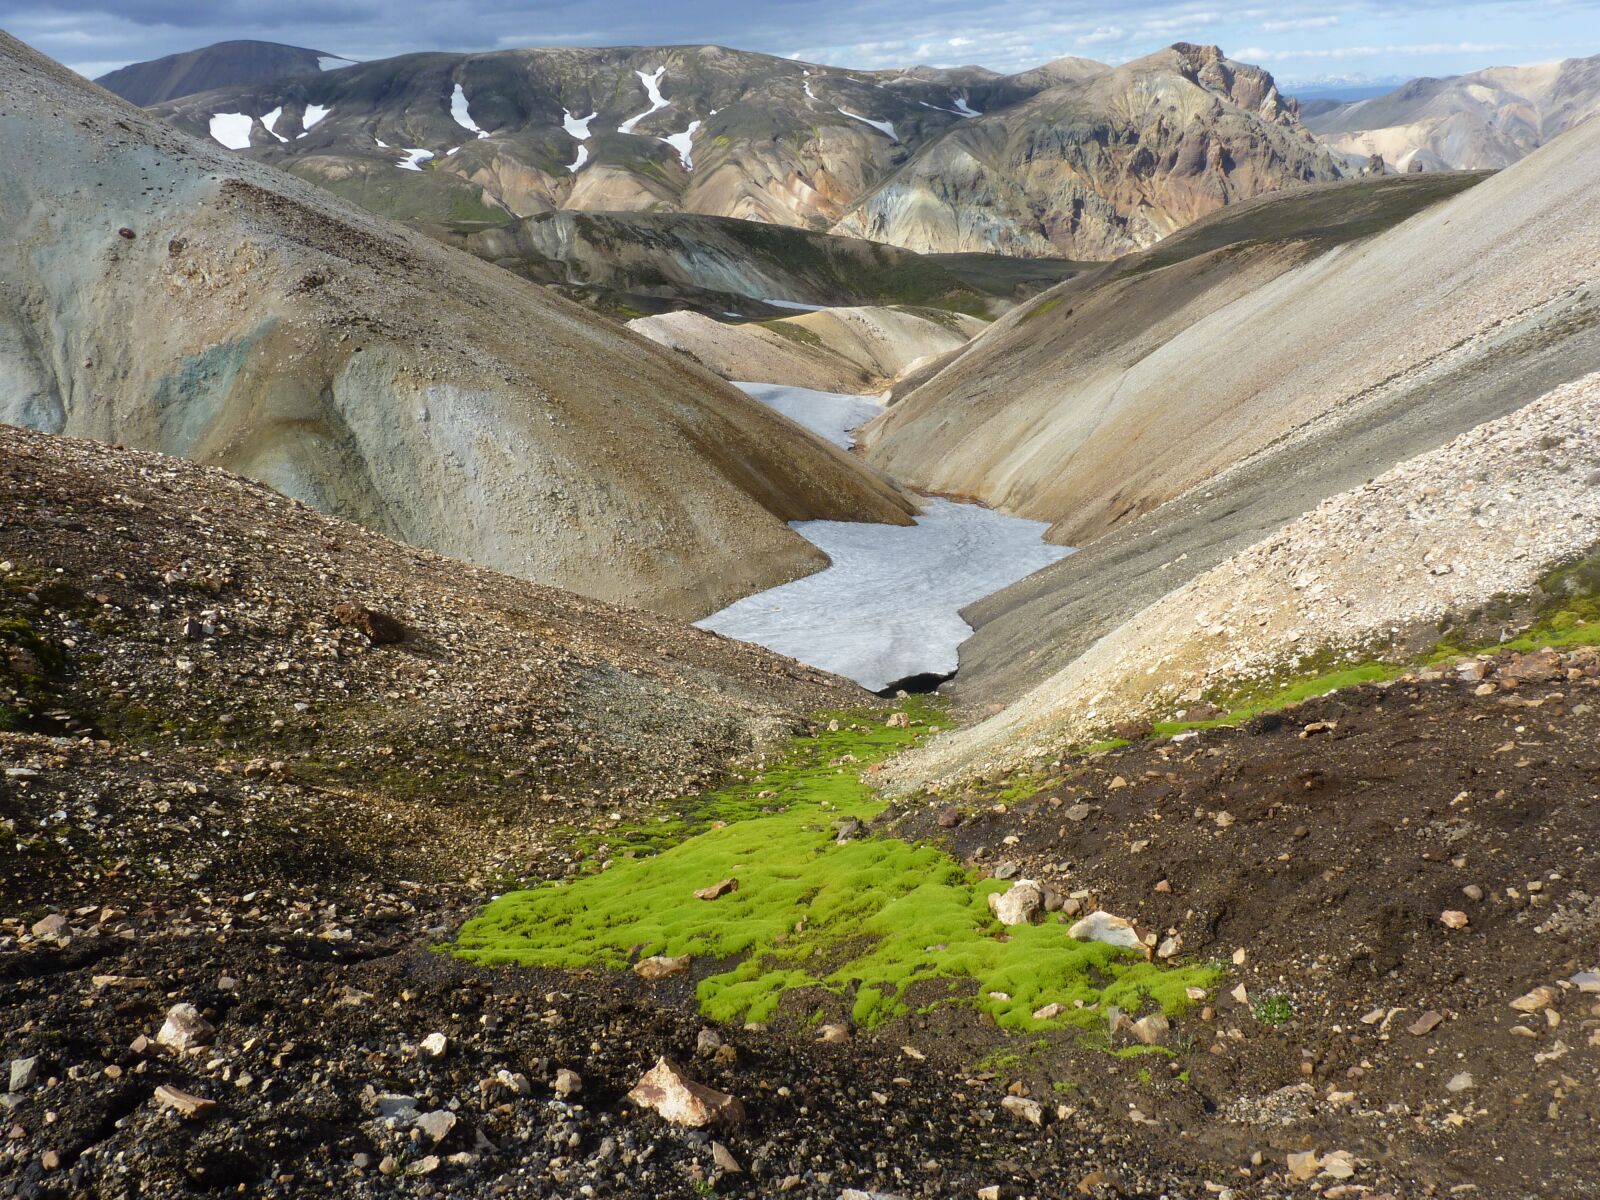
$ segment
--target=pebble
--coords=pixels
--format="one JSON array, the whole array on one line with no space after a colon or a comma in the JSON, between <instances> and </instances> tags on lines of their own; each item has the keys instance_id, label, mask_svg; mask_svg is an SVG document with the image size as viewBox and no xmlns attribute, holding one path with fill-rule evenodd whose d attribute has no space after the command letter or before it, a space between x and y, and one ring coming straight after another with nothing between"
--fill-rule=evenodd
<instances>
[{"instance_id":1,"label":"pebble","mask_svg":"<svg viewBox=\"0 0 1600 1200\"><path fill-rule=\"evenodd\" d=\"M445 1034L438 1032L432 1032L421 1041L421 1050L430 1057L439 1058L445 1055L448 1049L448 1040Z\"/></svg>"},{"instance_id":2,"label":"pebble","mask_svg":"<svg viewBox=\"0 0 1600 1200\"><path fill-rule=\"evenodd\" d=\"M215 1029L200 1013L194 1005L186 1002L174 1005L169 1009L164 1023L156 1036L157 1042L179 1052L185 1052L195 1047L209 1044Z\"/></svg>"}]
</instances>

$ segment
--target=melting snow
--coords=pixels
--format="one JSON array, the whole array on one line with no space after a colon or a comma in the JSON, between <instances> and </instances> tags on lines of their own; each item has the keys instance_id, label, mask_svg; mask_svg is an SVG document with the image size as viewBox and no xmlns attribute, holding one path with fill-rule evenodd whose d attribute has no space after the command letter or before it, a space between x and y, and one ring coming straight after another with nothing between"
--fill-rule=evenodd
<instances>
[{"instance_id":1,"label":"melting snow","mask_svg":"<svg viewBox=\"0 0 1600 1200\"><path fill-rule=\"evenodd\" d=\"M681 161L686 171L692 171L693 167L692 156L692 138L703 122L697 119L691 122L685 132L668 136L660 139L674 148L678 153Z\"/></svg>"},{"instance_id":2,"label":"melting snow","mask_svg":"<svg viewBox=\"0 0 1600 1200\"><path fill-rule=\"evenodd\" d=\"M576 173L580 168L584 166L588 159L588 147L584 144L580 144L577 149L577 154L574 162L568 165L569 172Z\"/></svg>"},{"instance_id":3,"label":"melting snow","mask_svg":"<svg viewBox=\"0 0 1600 1200\"><path fill-rule=\"evenodd\" d=\"M318 57L318 68L323 71L338 70L355 64L355 60L350 60L338 56L322 55Z\"/></svg>"},{"instance_id":4,"label":"melting snow","mask_svg":"<svg viewBox=\"0 0 1600 1200\"><path fill-rule=\"evenodd\" d=\"M314 104L307 104L302 119L302 133L297 136L302 138L331 112L331 108Z\"/></svg>"},{"instance_id":5,"label":"melting snow","mask_svg":"<svg viewBox=\"0 0 1600 1200\"><path fill-rule=\"evenodd\" d=\"M982 115L981 112L970 107L967 99L963 96L957 96L953 98L955 106L955 110L965 117L977 117Z\"/></svg>"},{"instance_id":6,"label":"melting snow","mask_svg":"<svg viewBox=\"0 0 1600 1200\"><path fill-rule=\"evenodd\" d=\"M250 137L253 117L242 113L217 113L210 118L209 131L212 138L229 149L244 150L250 148Z\"/></svg>"},{"instance_id":7,"label":"melting snow","mask_svg":"<svg viewBox=\"0 0 1600 1200\"><path fill-rule=\"evenodd\" d=\"M563 107L563 127L566 132L573 137L580 140L586 140L590 137L589 124L598 116L597 112L592 112L587 117L579 118Z\"/></svg>"},{"instance_id":8,"label":"melting snow","mask_svg":"<svg viewBox=\"0 0 1600 1200\"><path fill-rule=\"evenodd\" d=\"M875 691L915 674L949 674L957 667L957 647L972 633L958 609L1071 553L1071 549L1042 542L1046 524L1007 516L979 506L932 497L914 527L830 521L795 522L792 527L828 554L833 563L821 572L741 600L696 624L729 636L759 644L852 679ZM847 397L768 385L740 384L755 397L789 415L810 410L800 421L835 441L864 416L882 410L870 397Z\"/></svg>"},{"instance_id":9,"label":"melting snow","mask_svg":"<svg viewBox=\"0 0 1600 1200\"><path fill-rule=\"evenodd\" d=\"M846 116L869 125L884 133L892 139L898 141L893 124L891 122L875 120L849 111L839 106L837 111Z\"/></svg>"},{"instance_id":10,"label":"melting snow","mask_svg":"<svg viewBox=\"0 0 1600 1200\"><path fill-rule=\"evenodd\" d=\"M281 104L262 116L261 121L266 130L281 142L285 142L289 139L275 132L275 123L281 115L283 110Z\"/></svg>"},{"instance_id":11,"label":"melting snow","mask_svg":"<svg viewBox=\"0 0 1600 1200\"><path fill-rule=\"evenodd\" d=\"M636 125L646 117L668 106L670 102L662 96L659 85L664 77L665 67L657 67L654 73L648 75L642 71L635 71L651 102L651 108L623 122L619 127L619 133L632 134Z\"/></svg>"},{"instance_id":12,"label":"melting snow","mask_svg":"<svg viewBox=\"0 0 1600 1200\"><path fill-rule=\"evenodd\" d=\"M380 139L374 133L374 140L377 146L383 148L389 148L389 144Z\"/></svg>"},{"instance_id":13,"label":"melting snow","mask_svg":"<svg viewBox=\"0 0 1600 1200\"><path fill-rule=\"evenodd\" d=\"M451 115L457 124L470 131L476 133L479 138L485 138L490 135L474 121L470 114L468 102L461 84L457 83L454 87L451 98Z\"/></svg>"},{"instance_id":14,"label":"melting snow","mask_svg":"<svg viewBox=\"0 0 1600 1200\"><path fill-rule=\"evenodd\" d=\"M884 411L884 403L872 396L832 393L784 385L744 382L734 384L753 397L826 440L843 448L853 445L853 431Z\"/></svg>"},{"instance_id":15,"label":"melting snow","mask_svg":"<svg viewBox=\"0 0 1600 1200\"><path fill-rule=\"evenodd\" d=\"M420 148L404 148L405 158L396 164L397 168L421 172L421 163L434 158L434 152Z\"/></svg>"}]
</instances>

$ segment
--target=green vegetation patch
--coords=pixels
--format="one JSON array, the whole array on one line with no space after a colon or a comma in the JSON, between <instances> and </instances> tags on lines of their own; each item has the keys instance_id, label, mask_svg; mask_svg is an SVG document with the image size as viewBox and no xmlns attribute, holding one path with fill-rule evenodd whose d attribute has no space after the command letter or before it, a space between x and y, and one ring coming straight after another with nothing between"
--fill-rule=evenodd
<instances>
[{"instance_id":1,"label":"green vegetation patch","mask_svg":"<svg viewBox=\"0 0 1600 1200\"><path fill-rule=\"evenodd\" d=\"M794 323L785 317L759 323L760 327L798 344L813 347L823 347L822 338L812 330Z\"/></svg>"},{"instance_id":2,"label":"green vegetation patch","mask_svg":"<svg viewBox=\"0 0 1600 1200\"><path fill-rule=\"evenodd\" d=\"M571 969L598 966L622 971L634 956L672 955L714 960L719 969L700 981L696 994L705 1015L722 1021L769 1020L788 993L820 988L846 998L856 1022L868 1028L911 1011L949 1004L973 1004L1006 1029L1100 1028L1107 1005L1134 1012L1150 1004L1171 1015L1187 1007L1186 987L1208 987L1217 976L1214 967L1159 967L1123 949L1071 940L1060 923L1004 928L990 914L987 897L1009 885L977 878L939 848L860 833L840 844L840 825L872 819L884 808L862 777L862 769L908 744L923 730L889 728L881 711L836 715L838 729L795 740L777 765L691 805L691 814L621 832L609 847L611 866L597 873L501 897L461 930L455 953L478 963ZM694 893L731 877L739 886L716 900L699 900ZM1035 1021L1031 1013L1053 1002L1064 1007L1051 1021ZM936 710L910 701L912 716L925 722Z\"/></svg>"}]
</instances>

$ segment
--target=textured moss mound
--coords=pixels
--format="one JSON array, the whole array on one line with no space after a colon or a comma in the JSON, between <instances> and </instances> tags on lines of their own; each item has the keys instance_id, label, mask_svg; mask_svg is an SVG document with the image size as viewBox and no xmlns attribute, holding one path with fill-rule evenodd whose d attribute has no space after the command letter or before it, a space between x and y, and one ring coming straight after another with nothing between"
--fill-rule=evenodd
<instances>
[{"instance_id":1,"label":"textured moss mound","mask_svg":"<svg viewBox=\"0 0 1600 1200\"><path fill-rule=\"evenodd\" d=\"M1171 1014L1186 1006L1185 988L1210 985L1215 973L1203 967L1162 968L1109 946L1074 942L1059 923L1004 929L990 914L986 896L1009 885L976 878L939 848L866 835L838 843L840 823L869 820L883 808L861 777L862 768L912 741L921 730L888 728L878 712L839 716L839 730L797 740L777 767L706 798L696 816L711 826L648 857L612 858L610 867L570 882L505 895L462 929L456 953L480 963L566 968L600 966L624 970L633 954L711 958L725 968L700 980L698 998L705 1014L719 1020L762 1020L772 1016L786 992L820 987L851 999L855 1021L868 1027L921 1006L964 1002L988 1011L1003 1028L1103 1027L1106 1005L1134 1012L1150 1003ZM659 843L659 831L647 827L612 842L636 854ZM707 902L693 894L728 877L738 880L737 890ZM1035 1021L1030 1013L1054 1001L1065 1008L1053 1021Z\"/></svg>"}]
</instances>

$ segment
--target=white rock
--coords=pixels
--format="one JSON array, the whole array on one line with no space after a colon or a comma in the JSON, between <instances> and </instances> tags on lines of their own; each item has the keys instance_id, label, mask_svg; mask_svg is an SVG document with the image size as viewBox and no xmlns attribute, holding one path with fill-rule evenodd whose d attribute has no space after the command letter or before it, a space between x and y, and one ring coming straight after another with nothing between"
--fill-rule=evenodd
<instances>
[{"instance_id":1,"label":"white rock","mask_svg":"<svg viewBox=\"0 0 1600 1200\"><path fill-rule=\"evenodd\" d=\"M692 1081L669 1059L662 1057L628 1094L628 1099L642 1107L650 1108L672 1124L697 1128L715 1124L736 1124L744 1120L744 1106L735 1097Z\"/></svg>"},{"instance_id":2,"label":"white rock","mask_svg":"<svg viewBox=\"0 0 1600 1200\"><path fill-rule=\"evenodd\" d=\"M208 1044L214 1032L213 1027L191 1003L178 1003L169 1010L164 1023L156 1037L157 1042L180 1052Z\"/></svg>"},{"instance_id":3,"label":"white rock","mask_svg":"<svg viewBox=\"0 0 1600 1200\"><path fill-rule=\"evenodd\" d=\"M1019 1118L1037 1127L1043 1125L1043 1109L1038 1101L1022 1097L1007 1095L1001 1101L1002 1108Z\"/></svg>"},{"instance_id":4,"label":"white rock","mask_svg":"<svg viewBox=\"0 0 1600 1200\"><path fill-rule=\"evenodd\" d=\"M1101 910L1097 910L1072 925L1068 930L1068 936L1076 940L1100 942L1143 952L1146 948L1133 924L1125 919Z\"/></svg>"},{"instance_id":5,"label":"white rock","mask_svg":"<svg viewBox=\"0 0 1600 1200\"><path fill-rule=\"evenodd\" d=\"M442 1057L448 1050L448 1041L447 1036L440 1032L433 1032L426 1036L420 1044L421 1050L430 1057L437 1058Z\"/></svg>"},{"instance_id":6,"label":"white rock","mask_svg":"<svg viewBox=\"0 0 1600 1200\"><path fill-rule=\"evenodd\" d=\"M1009 890L1003 893L990 895L989 902L992 911L1001 924L1011 926L1031 923L1042 911L1044 904L1044 894L1042 886L1034 880L1024 879L1017 881Z\"/></svg>"}]
</instances>

